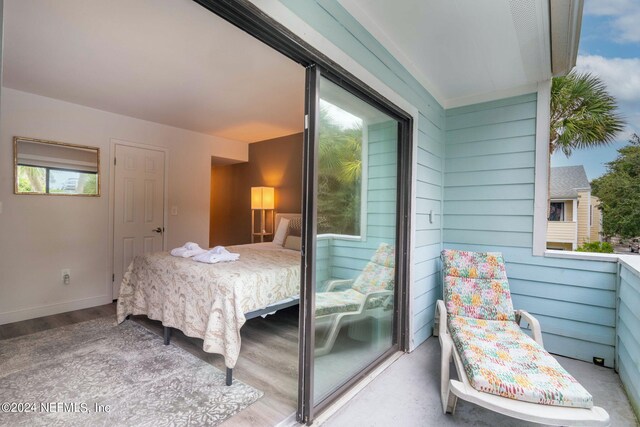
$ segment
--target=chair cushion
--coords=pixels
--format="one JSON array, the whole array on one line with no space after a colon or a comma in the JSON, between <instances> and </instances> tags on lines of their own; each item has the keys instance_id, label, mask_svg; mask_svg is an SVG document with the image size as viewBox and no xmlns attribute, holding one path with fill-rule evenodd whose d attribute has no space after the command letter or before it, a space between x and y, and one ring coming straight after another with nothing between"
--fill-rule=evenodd
<instances>
[{"instance_id":1,"label":"chair cushion","mask_svg":"<svg viewBox=\"0 0 640 427\"><path fill-rule=\"evenodd\" d=\"M442 257L444 262L445 276L463 277L485 279L507 279L503 256L500 252L475 252L447 249L442 251Z\"/></svg>"},{"instance_id":2,"label":"chair cushion","mask_svg":"<svg viewBox=\"0 0 640 427\"><path fill-rule=\"evenodd\" d=\"M344 291L322 292L316 294L316 316L321 316L330 314L354 312L358 311L366 296L352 289L349 289ZM383 295L370 298L367 304L367 310L383 307L392 308L393 304L389 304L387 300L387 296Z\"/></svg>"},{"instance_id":3,"label":"chair cushion","mask_svg":"<svg viewBox=\"0 0 640 427\"><path fill-rule=\"evenodd\" d=\"M453 250L444 250L442 256L445 275L445 290L444 295L447 311L451 315L490 320L515 320L514 311L512 302L502 254L495 252L472 252Z\"/></svg>"},{"instance_id":4,"label":"chair cushion","mask_svg":"<svg viewBox=\"0 0 640 427\"><path fill-rule=\"evenodd\" d=\"M356 279L352 287L355 290L364 294L371 292L385 290L393 290L395 281L395 252L393 246L386 243L381 243L361 273Z\"/></svg>"},{"instance_id":5,"label":"chair cushion","mask_svg":"<svg viewBox=\"0 0 640 427\"><path fill-rule=\"evenodd\" d=\"M347 289L349 290L334 292L320 292L316 294L316 316L321 316L330 314L357 311L365 298L363 294L352 289Z\"/></svg>"},{"instance_id":6,"label":"chair cushion","mask_svg":"<svg viewBox=\"0 0 640 427\"><path fill-rule=\"evenodd\" d=\"M449 316L448 326L455 345L463 363L465 371L471 385L479 391L527 402L549 405L591 408L593 404L592 396L543 348L521 330L515 322L507 321L484 320L457 316Z\"/></svg>"}]
</instances>

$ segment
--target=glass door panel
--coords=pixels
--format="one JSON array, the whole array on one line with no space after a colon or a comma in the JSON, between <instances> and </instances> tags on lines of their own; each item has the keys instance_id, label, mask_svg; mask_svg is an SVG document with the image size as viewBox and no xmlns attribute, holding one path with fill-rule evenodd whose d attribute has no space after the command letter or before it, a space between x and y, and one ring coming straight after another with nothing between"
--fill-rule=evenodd
<instances>
[{"instance_id":1,"label":"glass door panel","mask_svg":"<svg viewBox=\"0 0 640 427\"><path fill-rule=\"evenodd\" d=\"M313 403L315 407L397 345L395 308L396 300L396 232L398 153L398 122L321 75L319 82L319 94L317 107L315 172L316 188L315 282L314 299Z\"/></svg>"}]
</instances>

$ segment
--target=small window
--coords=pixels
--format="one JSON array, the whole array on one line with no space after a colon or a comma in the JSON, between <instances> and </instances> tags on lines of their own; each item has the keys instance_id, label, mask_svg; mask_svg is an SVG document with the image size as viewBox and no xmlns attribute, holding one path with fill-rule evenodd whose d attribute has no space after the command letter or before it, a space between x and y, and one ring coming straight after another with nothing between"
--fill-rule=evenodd
<instances>
[{"instance_id":1,"label":"small window","mask_svg":"<svg viewBox=\"0 0 640 427\"><path fill-rule=\"evenodd\" d=\"M550 210L549 221L563 221L565 220L564 211L564 202L551 202L550 205Z\"/></svg>"},{"instance_id":2,"label":"small window","mask_svg":"<svg viewBox=\"0 0 640 427\"><path fill-rule=\"evenodd\" d=\"M18 183L18 193L41 194L72 194L97 195L97 173L88 173L79 171L56 169L23 165L17 165Z\"/></svg>"},{"instance_id":3,"label":"small window","mask_svg":"<svg viewBox=\"0 0 640 427\"><path fill-rule=\"evenodd\" d=\"M14 137L15 194L73 195L94 196L99 196L99 148L82 146L50 141L19 137Z\"/></svg>"}]
</instances>

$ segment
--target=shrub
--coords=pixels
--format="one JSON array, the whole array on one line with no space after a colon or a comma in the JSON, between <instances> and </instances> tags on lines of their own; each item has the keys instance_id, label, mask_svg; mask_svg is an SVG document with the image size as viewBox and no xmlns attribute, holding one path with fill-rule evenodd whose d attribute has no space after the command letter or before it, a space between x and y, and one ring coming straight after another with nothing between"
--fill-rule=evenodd
<instances>
[{"instance_id":1,"label":"shrub","mask_svg":"<svg viewBox=\"0 0 640 427\"><path fill-rule=\"evenodd\" d=\"M585 242L584 244L576 249L576 251L581 252L609 253L614 253L614 248L610 243L606 242Z\"/></svg>"}]
</instances>

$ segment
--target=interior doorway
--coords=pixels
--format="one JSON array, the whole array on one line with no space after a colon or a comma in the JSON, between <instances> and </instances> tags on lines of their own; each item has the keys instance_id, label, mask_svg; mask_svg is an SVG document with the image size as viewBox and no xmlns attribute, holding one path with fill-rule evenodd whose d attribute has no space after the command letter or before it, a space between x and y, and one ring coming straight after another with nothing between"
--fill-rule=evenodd
<instances>
[{"instance_id":1,"label":"interior doorway","mask_svg":"<svg viewBox=\"0 0 640 427\"><path fill-rule=\"evenodd\" d=\"M120 144L114 144L114 188L113 219L114 223L113 246L113 299L117 298L122 280L126 270L135 256L143 254L165 250L165 170L166 151Z\"/></svg>"}]
</instances>

